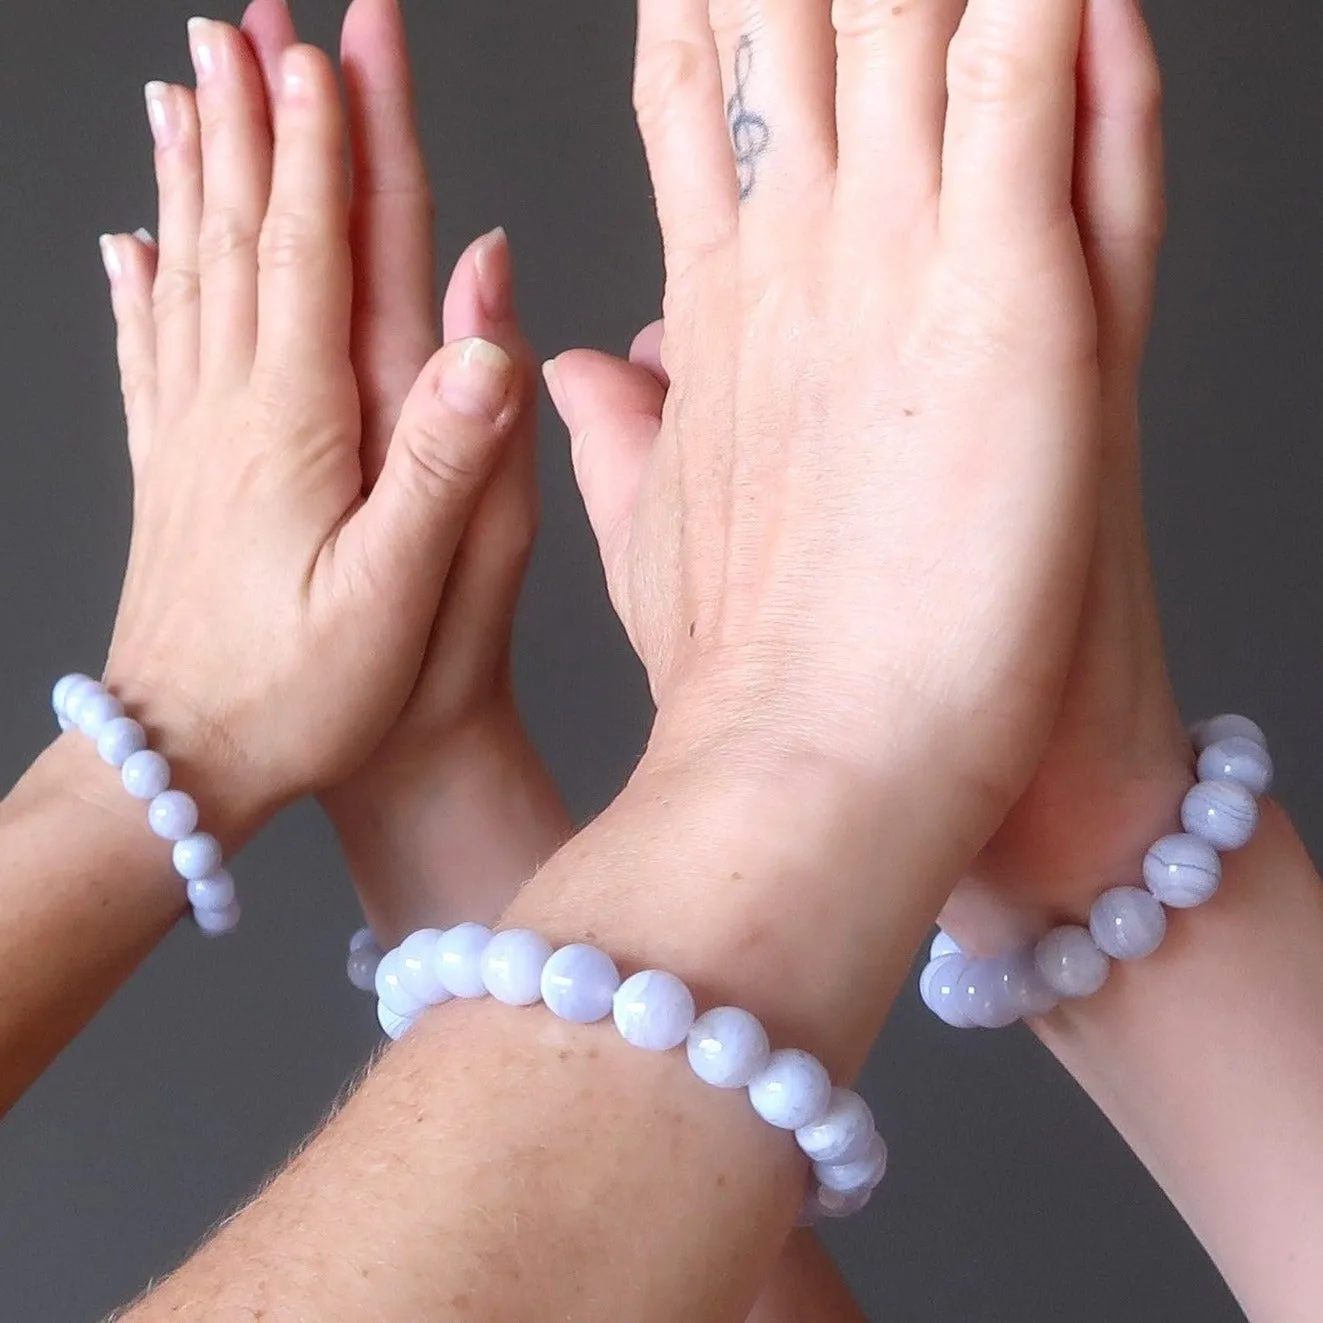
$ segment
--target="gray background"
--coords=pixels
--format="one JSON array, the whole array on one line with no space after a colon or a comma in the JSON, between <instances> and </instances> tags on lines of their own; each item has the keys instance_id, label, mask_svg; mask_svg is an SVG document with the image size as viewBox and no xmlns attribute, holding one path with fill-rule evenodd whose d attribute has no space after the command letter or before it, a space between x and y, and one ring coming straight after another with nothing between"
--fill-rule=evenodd
<instances>
[{"instance_id":1,"label":"gray background","mask_svg":"<svg viewBox=\"0 0 1323 1323\"><path fill-rule=\"evenodd\" d=\"M1323 710L1311 685L1323 662L1316 541L1323 308L1317 265L1323 194L1315 153L1323 117L1323 11L1311 0L1205 0L1197 6L1151 5L1167 76L1172 218L1147 396L1149 499L1174 670L1190 713L1247 709L1275 734L1284 799L1318 844ZM309 1129L376 1040L371 1002L345 985L341 952L357 916L341 864L320 817L304 807L269 829L241 861L249 911L240 937L218 946L179 931L0 1128L0 1319L64 1323L96 1317L167 1269ZM97 667L107 637L126 540L128 488L97 232L154 223L140 83L187 76L183 6L174 0L5 0L0 7L0 283L0 617L3 621L0 772L12 781L48 737L47 686L64 669ZM1069 1081L1026 1035L958 1036L924 1018L909 994L895 1013L866 1084L895 1148L894 1175L875 1209L831 1238L871 1317L891 1323L995 1323L1000 1320L1215 1323L1240 1317L1207 1261L1151 1182ZM410 4L428 151L439 183L442 258L448 263L470 236L503 221L515 240L532 338L546 352L573 342L620 348L657 305L659 273L649 192L627 103L633 15L627 0L459 3ZM530 723L578 813L604 804L640 749L648 714L640 677L609 612L556 426L545 430L546 525L519 634L519 672ZM336 0L303 0L296 10L311 38L330 43L340 16Z\"/></svg>"}]
</instances>

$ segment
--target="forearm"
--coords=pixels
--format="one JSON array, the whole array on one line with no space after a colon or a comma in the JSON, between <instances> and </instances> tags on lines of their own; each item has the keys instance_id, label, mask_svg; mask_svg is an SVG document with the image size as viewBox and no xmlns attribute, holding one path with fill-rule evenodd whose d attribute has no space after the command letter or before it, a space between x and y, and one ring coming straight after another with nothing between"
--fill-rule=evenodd
<instances>
[{"instance_id":1,"label":"forearm","mask_svg":"<svg viewBox=\"0 0 1323 1323\"><path fill-rule=\"evenodd\" d=\"M456 1002L423 1018L328 1128L266 1194L133 1316L139 1321L264 1310L272 1322L315 1314L327 1323L460 1309L486 1319L734 1319L746 1316L785 1238L805 1180L792 1138L758 1121L740 1092L724 1093L696 1083L680 1054L638 1053L603 1026L572 1027L539 1010ZM883 825L876 791L845 808L826 808L814 790L815 769L753 783L720 777L638 778L616 805L565 849L519 897L506 922L536 928L555 941L595 940L628 967L665 967L688 979L701 1005L743 1004L762 1016L775 1043L815 1049L839 1081L853 1077L968 845L948 831L957 814L915 776L897 785Z\"/></svg>"},{"instance_id":2,"label":"forearm","mask_svg":"<svg viewBox=\"0 0 1323 1323\"><path fill-rule=\"evenodd\" d=\"M1213 902L1199 910L1174 915L1167 941L1155 957L1117 969L1101 995L1053 1016L1038 1027L1042 1038L1116 1125L1201 1239L1254 1323L1304 1323L1315 1318L1323 1284L1323 1084L1323 885L1281 809L1265 802L1265 821L1254 844L1225 861L1225 883Z\"/></svg>"}]
</instances>

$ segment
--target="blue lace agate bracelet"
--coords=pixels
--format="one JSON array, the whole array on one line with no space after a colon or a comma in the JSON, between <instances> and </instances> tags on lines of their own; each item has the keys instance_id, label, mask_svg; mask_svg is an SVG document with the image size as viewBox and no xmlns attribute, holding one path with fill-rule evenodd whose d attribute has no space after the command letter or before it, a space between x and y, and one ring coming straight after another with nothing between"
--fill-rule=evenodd
<instances>
[{"instance_id":1,"label":"blue lace agate bracelet","mask_svg":"<svg viewBox=\"0 0 1323 1323\"><path fill-rule=\"evenodd\" d=\"M1088 926L1064 925L1051 930L1032 947L999 957L970 959L946 933L939 931L918 984L922 1000L937 1017L955 1028L1003 1028L1019 1020L1048 1014L1064 1000L1085 998L1098 992L1108 979L1113 961L1131 962L1153 954L1166 937L1168 909L1192 909L1212 900L1222 881L1220 854L1240 849L1251 841L1259 821L1258 798L1270 790L1274 769L1263 730L1248 718L1227 714L1199 724L1191 733L1197 760L1197 780L1180 807L1183 833L1165 836L1150 848L1142 864L1142 886L1122 886L1104 892L1092 905Z\"/></svg>"},{"instance_id":2,"label":"blue lace agate bracelet","mask_svg":"<svg viewBox=\"0 0 1323 1323\"><path fill-rule=\"evenodd\" d=\"M392 1040L404 1035L424 1009L453 1000L490 996L512 1007L542 1003L559 1018L577 1024L596 1023L611 1016L620 1035L635 1048L666 1052L684 1046L694 1075L717 1088L746 1090L754 1110L770 1125L794 1132L799 1147L812 1163L812 1177L800 1215L800 1226L861 1211L885 1175L889 1154L866 1101L854 1091L832 1086L827 1070L812 1054L796 1049L772 1050L766 1031L756 1017L741 1008L719 1007L698 1016L693 996L680 978L650 969L623 980L610 956L593 946L575 944L556 949L538 933L522 929L495 932L474 922L443 931L428 928L412 934L397 948L383 954L368 928L356 933L350 944L348 974L354 986L378 993L378 1022Z\"/></svg>"},{"instance_id":3,"label":"blue lace agate bracelet","mask_svg":"<svg viewBox=\"0 0 1323 1323\"><path fill-rule=\"evenodd\" d=\"M124 788L135 799L148 802L147 821L152 833L171 843L173 868L187 884L187 894L198 928L208 936L219 936L234 930L241 916L233 878L224 868L223 850L215 836L197 830L200 810L189 794L170 787L172 772L167 759L150 749L143 725L126 715L124 705L98 681L80 673L62 677L53 690L52 706L62 731L77 730L93 741L102 760L119 771Z\"/></svg>"}]
</instances>

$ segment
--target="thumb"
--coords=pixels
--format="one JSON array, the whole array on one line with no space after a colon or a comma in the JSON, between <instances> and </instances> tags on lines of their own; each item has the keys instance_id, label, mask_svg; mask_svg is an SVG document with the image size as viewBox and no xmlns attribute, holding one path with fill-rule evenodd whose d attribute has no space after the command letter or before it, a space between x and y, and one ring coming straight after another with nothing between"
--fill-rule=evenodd
<instances>
[{"instance_id":1,"label":"thumb","mask_svg":"<svg viewBox=\"0 0 1323 1323\"><path fill-rule=\"evenodd\" d=\"M436 354L424 368L405 401L386 456L384 468L369 497L343 531L340 547L352 562L360 565L371 583L394 592L422 591L439 598L467 522L523 405L519 371L508 353L486 340L473 338L451 343Z\"/></svg>"},{"instance_id":2,"label":"thumb","mask_svg":"<svg viewBox=\"0 0 1323 1323\"><path fill-rule=\"evenodd\" d=\"M656 375L642 364L627 362L596 351L572 350L544 365L544 373L552 399L570 434L575 475L609 580L614 579L616 562L626 542L646 467L659 433L666 389Z\"/></svg>"}]
</instances>

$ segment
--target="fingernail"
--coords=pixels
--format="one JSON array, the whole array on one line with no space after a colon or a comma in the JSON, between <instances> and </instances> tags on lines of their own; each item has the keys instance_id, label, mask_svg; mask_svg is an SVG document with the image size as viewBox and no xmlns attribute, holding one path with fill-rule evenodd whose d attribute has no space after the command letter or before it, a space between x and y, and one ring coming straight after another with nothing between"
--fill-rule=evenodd
<instances>
[{"instance_id":1,"label":"fingernail","mask_svg":"<svg viewBox=\"0 0 1323 1323\"><path fill-rule=\"evenodd\" d=\"M140 228L134 231L134 236L137 240L145 245L152 247L157 247L154 235L150 231L145 228Z\"/></svg>"},{"instance_id":2,"label":"fingernail","mask_svg":"<svg viewBox=\"0 0 1323 1323\"><path fill-rule=\"evenodd\" d=\"M501 348L485 340L474 338L465 342L461 351L445 368L440 383L440 398L447 407L463 415L492 422L498 421L510 396L513 377L513 361Z\"/></svg>"},{"instance_id":3,"label":"fingernail","mask_svg":"<svg viewBox=\"0 0 1323 1323\"><path fill-rule=\"evenodd\" d=\"M542 364L542 373L554 405L567 429L574 432L573 418L568 407L568 401L560 379L555 360L548 360Z\"/></svg>"},{"instance_id":4,"label":"fingernail","mask_svg":"<svg viewBox=\"0 0 1323 1323\"><path fill-rule=\"evenodd\" d=\"M168 86L164 82L155 81L145 84L145 97L149 122L154 140L158 147L168 147L174 139L174 124Z\"/></svg>"},{"instance_id":5,"label":"fingernail","mask_svg":"<svg viewBox=\"0 0 1323 1323\"><path fill-rule=\"evenodd\" d=\"M107 234L102 234L99 240L100 249L104 266L108 277L112 282L116 281L123 275L123 266L114 236Z\"/></svg>"},{"instance_id":6,"label":"fingernail","mask_svg":"<svg viewBox=\"0 0 1323 1323\"><path fill-rule=\"evenodd\" d=\"M475 254L475 263L478 279L478 293L483 312L492 322L506 322L514 316L513 279L513 265L507 232L503 227L498 227L479 239Z\"/></svg>"},{"instance_id":7,"label":"fingernail","mask_svg":"<svg viewBox=\"0 0 1323 1323\"><path fill-rule=\"evenodd\" d=\"M193 62L199 83L204 82L216 73L220 56L215 24L208 19L194 17L187 22L190 48Z\"/></svg>"},{"instance_id":8,"label":"fingernail","mask_svg":"<svg viewBox=\"0 0 1323 1323\"><path fill-rule=\"evenodd\" d=\"M306 52L294 48L286 52L281 63L281 92L286 99L297 99L306 95L311 86L312 81Z\"/></svg>"}]
</instances>

